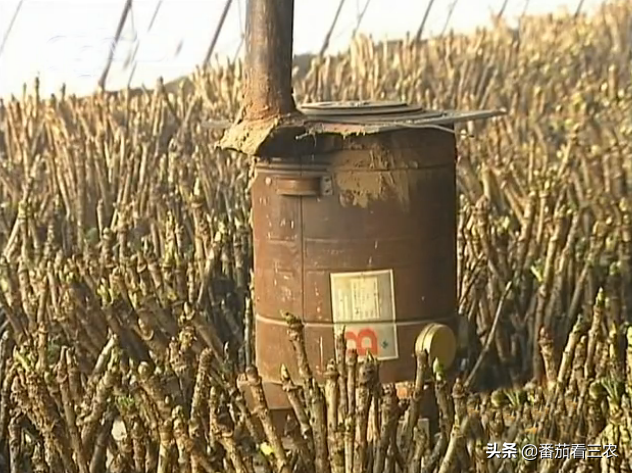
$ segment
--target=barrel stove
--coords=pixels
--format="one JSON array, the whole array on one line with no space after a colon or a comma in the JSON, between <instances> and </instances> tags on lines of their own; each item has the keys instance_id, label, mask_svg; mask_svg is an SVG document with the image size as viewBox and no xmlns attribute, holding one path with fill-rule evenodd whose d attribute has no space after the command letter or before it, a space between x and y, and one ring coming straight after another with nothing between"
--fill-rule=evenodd
<instances>
[{"instance_id":1,"label":"barrel stove","mask_svg":"<svg viewBox=\"0 0 632 473\"><path fill-rule=\"evenodd\" d=\"M355 347L361 358L369 352L381 362L380 375L383 382L400 382L415 379L415 351L426 350L448 368L453 362L457 347L457 253L456 242L457 208L456 169L457 154L454 123L493 116L494 112L463 113L430 111L398 102L335 102L303 105L299 110L307 117L309 134L313 140L310 155L257 160L251 191L254 240L254 296L256 361L271 409L288 407L280 385L280 368L283 363L294 376L297 372L296 357L288 340L284 311L299 317L304 323L307 354L317 380L322 378L327 362L334 357L334 334L343 329L349 347Z\"/></svg>"}]
</instances>

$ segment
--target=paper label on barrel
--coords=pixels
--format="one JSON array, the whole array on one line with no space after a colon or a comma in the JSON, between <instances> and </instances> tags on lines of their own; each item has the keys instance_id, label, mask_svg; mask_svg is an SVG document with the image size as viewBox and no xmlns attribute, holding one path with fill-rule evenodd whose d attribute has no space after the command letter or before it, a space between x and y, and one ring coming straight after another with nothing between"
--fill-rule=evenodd
<instances>
[{"instance_id":1,"label":"paper label on barrel","mask_svg":"<svg viewBox=\"0 0 632 473\"><path fill-rule=\"evenodd\" d=\"M333 323L336 334L344 325L348 349L356 348L359 357L364 357L370 351L373 356L380 360L398 359L397 327L395 323L395 306L393 276L393 270L378 270L374 271L339 273L330 274Z\"/></svg>"}]
</instances>

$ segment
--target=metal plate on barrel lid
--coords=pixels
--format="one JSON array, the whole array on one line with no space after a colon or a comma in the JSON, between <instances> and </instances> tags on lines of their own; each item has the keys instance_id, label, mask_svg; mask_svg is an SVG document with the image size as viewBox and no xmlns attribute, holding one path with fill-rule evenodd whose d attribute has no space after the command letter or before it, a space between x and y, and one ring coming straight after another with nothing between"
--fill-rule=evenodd
<instances>
[{"instance_id":1,"label":"metal plate on barrel lid","mask_svg":"<svg viewBox=\"0 0 632 473\"><path fill-rule=\"evenodd\" d=\"M342 101L340 102L327 102L307 103L299 106L299 110L309 119L324 123L353 124L386 123L406 123L422 119L435 118L445 115L444 111L429 111L418 105L412 105L405 102L395 101Z\"/></svg>"},{"instance_id":2,"label":"metal plate on barrel lid","mask_svg":"<svg viewBox=\"0 0 632 473\"><path fill-rule=\"evenodd\" d=\"M310 114L310 113L322 115L362 115L381 114L397 112L397 113L414 111L415 112L423 110L421 106L411 106L405 102L397 101L341 101L333 102L324 102L306 103L299 106L303 113Z\"/></svg>"},{"instance_id":3,"label":"metal plate on barrel lid","mask_svg":"<svg viewBox=\"0 0 632 473\"><path fill-rule=\"evenodd\" d=\"M368 351L379 360L393 360L399 357L398 348L393 276L393 270L379 270L375 271L335 273L330 274L333 324L336 334L344 328L348 349L355 348L359 357L365 357Z\"/></svg>"}]
</instances>

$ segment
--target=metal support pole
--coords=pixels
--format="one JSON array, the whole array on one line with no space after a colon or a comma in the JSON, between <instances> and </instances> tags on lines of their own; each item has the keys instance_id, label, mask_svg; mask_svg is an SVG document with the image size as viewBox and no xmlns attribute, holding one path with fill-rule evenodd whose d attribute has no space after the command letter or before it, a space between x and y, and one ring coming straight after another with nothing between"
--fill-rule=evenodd
<instances>
[{"instance_id":1,"label":"metal support pole","mask_svg":"<svg viewBox=\"0 0 632 473\"><path fill-rule=\"evenodd\" d=\"M244 111L244 117L246 121L278 117L296 112L296 106L292 94L292 67L294 0L248 0L246 27L246 53Z\"/></svg>"},{"instance_id":2,"label":"metal support pole","mask_svg":"<svg viewBox=\"0 0 632 473\"><path fill-rule=\"evenodd\" d=\"M132 7L132 0L126 0L116 31L114 41L110 48L108 52L108 56L106 64L104 69L100 77L98 84L100 88L105 89L107 79L112 63L114 56L115 50L117 46L128 16Z\"/></svg>"},{"instance_id":3,"label":"metal support pole","mask_svg":"<svg viewBox=\"0 0 632 473\"><path fill-rule=\"evenodd\" d=\"M223 28L229 11L232 4L233 0L226 0L223 10L209 47L205 56L202 66L206 66L210 60L217 44L220 34Z\"/></svg>"}]
</instances>

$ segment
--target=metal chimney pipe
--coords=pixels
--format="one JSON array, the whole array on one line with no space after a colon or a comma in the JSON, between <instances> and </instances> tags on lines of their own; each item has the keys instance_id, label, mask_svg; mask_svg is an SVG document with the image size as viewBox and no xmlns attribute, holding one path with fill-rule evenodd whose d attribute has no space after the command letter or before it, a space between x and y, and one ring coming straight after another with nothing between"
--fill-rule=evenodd
<instances>
[{"instance_id":1,"label":"metal chimney pipe","mask_svg":"<svg viewBox=\"0 0 632 473\"><path fill-rule=\"evenodd\" d=\"M293 26L294 14L294 0L248 0L246 26L245 92L244 97L244 120L249 121L277 117L297 112L292 93Z\"/></svg>"}]
</instances>

